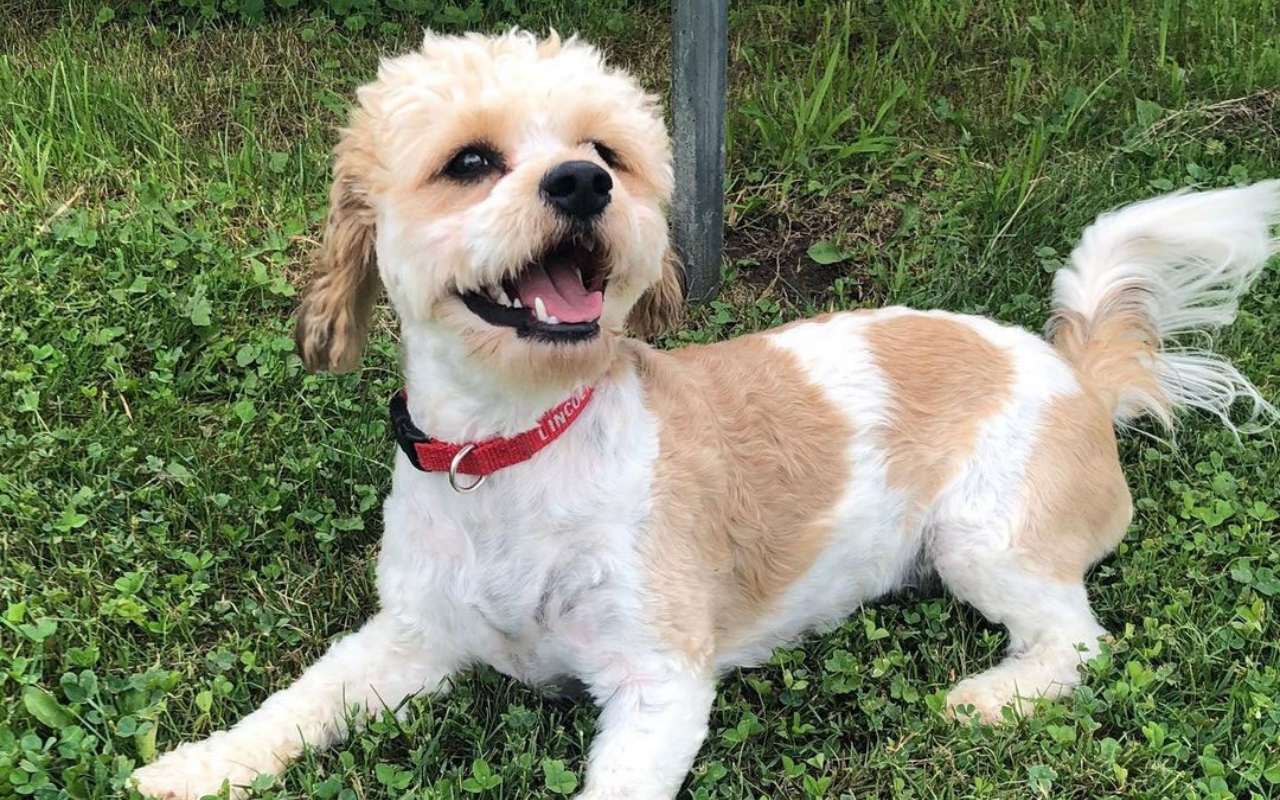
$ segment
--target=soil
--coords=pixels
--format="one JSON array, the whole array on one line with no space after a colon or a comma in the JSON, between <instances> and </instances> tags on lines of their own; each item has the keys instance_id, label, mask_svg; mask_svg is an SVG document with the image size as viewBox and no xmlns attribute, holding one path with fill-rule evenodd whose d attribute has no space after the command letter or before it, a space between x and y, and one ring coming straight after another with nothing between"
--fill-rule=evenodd
<instances>
[{"instance_id":1,"label":"soil","mask_svg":"<svg viewBox=\"0 0 1280 800\"><path fill-rule=\"evenodd\" d=\"M737 267L737 279L723 288L723 297L730 302L772 297L803 312L829 309L836 300L833 284L837 278L845 277L844 303L861 303L874 298L874 282L857 255L833 264L819 264L807 255L809 248L819 241L832 240L851 249L874 247L888 238L896 227L899 216L898 208L888 203L876 205L851 214L849 205L827 201L786 209L786 214L773 210L739 220L726 229L724 246L726 260Z\"/></svg>"}]
</instances>

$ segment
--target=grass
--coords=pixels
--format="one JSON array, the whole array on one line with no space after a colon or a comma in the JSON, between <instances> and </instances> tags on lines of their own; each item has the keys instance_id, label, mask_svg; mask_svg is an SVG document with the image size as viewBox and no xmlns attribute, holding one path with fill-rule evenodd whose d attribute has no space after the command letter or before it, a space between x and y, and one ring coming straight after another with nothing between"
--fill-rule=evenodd
<instances>
[{"instance_id":1,"label":"grass","mask_svg":"<svg viewBox=\"0 0 1280 800\"><path fill-rule=\"evenodd\" d=\"M258 23L151 27L134 19L95 24L96 5L0 12L0 194L0 796L118 798L131 767L160 749L233 723L372 610L371 570L390 465L383 400L397 383L395 339L384 315L361 374L309 377L291 353L289 320L324 206L331 133L354 86L373 74L376 55L412 46L412 24L371 25L355 33L328 19L291 11ZM1220 186L1280 174L1280 9L1274 1L1196 0L1129 3L744 0L732 3L728 253L725 291L665 343L714 340L822 310L897 302L981 313L1034 327L1044 323L1049 278L1084 223L1103 209L1177 186ZM1098 613L1118 638L1075 697L1002 729L953 725L937 712L951 682L998 660L1005 636L945 595L904 595L866 609L841 628L724 682L687 798L1264 798L1280 795L1280 550L1277 546L1280 470L1275 432L1237 440L1203 419L1188 419L1174 448L1134 434L1121 445L1138 511L1129 537L1089 578ZM336 751L312 755L257 792L269 798L549 797L580 782L595 711L545 700L489 671L466 676L448 699L418 701L408 721L380 720ZM666 76L665 10L648 4L524 3L521 20L586 30L659 91ZM1272 268L1218 344L1272 398L1280 397L1280 275ZM486 11L480 25L502 26L503 13Z\"/></svg>"}]
</instances>

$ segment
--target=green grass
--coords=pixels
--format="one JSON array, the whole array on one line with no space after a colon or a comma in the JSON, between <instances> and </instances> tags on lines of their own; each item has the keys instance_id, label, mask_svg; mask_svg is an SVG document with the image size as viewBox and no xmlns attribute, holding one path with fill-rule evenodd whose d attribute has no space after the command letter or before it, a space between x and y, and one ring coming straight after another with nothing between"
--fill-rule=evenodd
<instances>
[{"instance_id":1,"label":"green grass","mask_svg":"<svg viewBox=\"0 0 1280 800\"><path fill-rule=\"evenodd\" d=\"M0 796L115 798L140 757L233 723L372 610L371 569L390 464L383 400L398 382L394 336L384 315L362 372L342 377L306 375L290 351L289 320L325 203L328 146L352 88L373 74L376 55L409 47L418 36L405 20L352 33L328 18L281 12L262 23L151 27L134 19L95 25L96 6L0 14L0 200ZM1034 327L1044 323L1049 278L1084 223L1107 207L1182 185L1211 186L1280 175L1280 9L1275 1L1191 0L1134 3L734 1L732 15L728 281L720 300L699 309L669 343L713 340L829 308L901 302L981 313ZM1204 420L1188 419L1175 448L1133 435L1121 447L1138 509L1129 537L1089 578L1098 611L1118 639L1074 698L1000 730L952 724L937 709L952 681L998 660L1005 635L947 596L903 596L873 606L836 631L724 682L689 798L1039 797L1260 798L1280 795L1279 440L1274 432L1237 440ZM580 778L595 711L546 701L492 672L466 676L448 699L418 701L409 721L380 720L339 749L307 758L259 793L274 798L544 797ZM666 76L665 12L661 7L550 1L523 4L522 21L587 30L660 91ZM1280 398L1280 275L1272 268L1218 344L1271 398ZM491 3L480 24L503 25Z\"/></svg>"}]
</instances>

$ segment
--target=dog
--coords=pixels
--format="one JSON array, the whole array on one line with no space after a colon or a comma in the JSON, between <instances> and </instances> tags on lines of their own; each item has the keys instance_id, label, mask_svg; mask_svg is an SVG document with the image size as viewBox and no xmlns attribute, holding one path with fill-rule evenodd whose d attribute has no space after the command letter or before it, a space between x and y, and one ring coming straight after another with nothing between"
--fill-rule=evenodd
<instances>
[{"instance_id":1,"label":"dog","mask_svg":"<svg viewBox=\"0 0 1280 800\"><path fill-rule=\"evenodd\" d=\"M658 351L628 333L651 336L681 313L681 269L669 243L666 214L673 184L669 141L658 100L581 40L514 32L492 37L427 35L420 50L382 61L376 80L363 87L336 149L329 214L314 277L297 314L297 346L308 369L342 371L357 367L374 302L384 288L400 321L406 389L390 403L397 449L377 571L380 611L232 729L170 751L132 776L145 796L186 799L245 784L345 735L347 723L423 692L446 692L452 675L480 662L536 687L579 685L602 707L581 800L664 800L676 795L707 733L717 675L767 659L771 651L927 574L1009 631L1005 660L950 689L949 708L990 721L1070 691L1106 633L1090 609L1083 576L1122 539L1133 516L1114 431L1145 416L1171 426L1180 410L1199 407L1223 418L1242 400L1262 422L1277 414L1245 377L1221 356L1176 345L1180 337L1230 323L1240 298L1277 247L1270 228L1280 214L1280 181L1151 199L1098 217L1054 279L1052 320L1044 337L982 318L899 308L831 314L713 345Z\"/></svg>"}]
</instances>

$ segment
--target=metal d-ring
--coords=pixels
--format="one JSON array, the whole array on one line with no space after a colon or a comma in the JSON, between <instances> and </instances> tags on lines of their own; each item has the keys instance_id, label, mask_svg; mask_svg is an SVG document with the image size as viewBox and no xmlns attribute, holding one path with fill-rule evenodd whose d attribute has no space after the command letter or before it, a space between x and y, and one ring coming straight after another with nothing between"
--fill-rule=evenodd
<instances>
[{"instance_id":1,"label":"metal d-ring","mask_svg":"<svg viewBox=\"0 0 1280 800\"><path fill-rule=\"evenodd\" d=\"M487 476L483 475L469 485L460 485L458 481L458 470L462 460L465 456L475 449L476 445L470 443L463 446L454 456L449 466L448 477L451 486L457 493L468 493L473 491L486 481Z\"/></svg>"}]
</instances>

